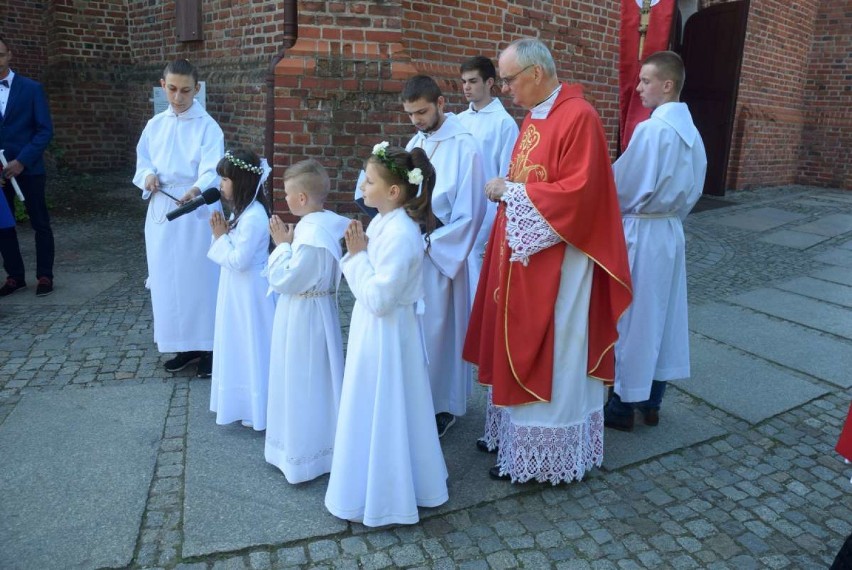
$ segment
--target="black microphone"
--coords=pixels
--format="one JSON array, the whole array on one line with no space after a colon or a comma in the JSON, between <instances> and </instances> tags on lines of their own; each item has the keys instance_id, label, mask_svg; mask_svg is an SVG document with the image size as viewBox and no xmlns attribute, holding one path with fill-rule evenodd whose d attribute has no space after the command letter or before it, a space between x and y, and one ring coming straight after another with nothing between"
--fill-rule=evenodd
<instances>
[{"instance_id":1,"label":"black microphone","mask_svg":"<svg viewBox=\"0 0 852 570\"><path fill-rule=\"evenodd\" d=\"M190 201L167 213L166 218L170 221L183 215L193 211L205 204L212 204L220 199L220 191L216 188L208 188L207 190L203 191L201 195L196 197Z\"/></svg>"}]
</instances>

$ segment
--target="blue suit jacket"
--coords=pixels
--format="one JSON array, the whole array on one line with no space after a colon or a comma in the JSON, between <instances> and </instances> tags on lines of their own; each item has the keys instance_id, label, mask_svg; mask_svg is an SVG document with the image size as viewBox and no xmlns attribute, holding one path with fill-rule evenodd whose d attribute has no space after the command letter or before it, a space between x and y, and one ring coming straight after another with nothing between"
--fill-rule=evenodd
<instances>
[{"instance_id":1,"label":"blue suit jacket","mask_svg":"<svg viewBox=\"0 0 852 570\"><path fill-rule=\"evenodd\" d=\"M4 115L0 123L0 146L8 162L16 159L24 165L23 175L31 174L36 175L45 173L43 153L53 135L53 126L45 93L42 84L16 73L12 82Z\"/></svg>"}]
</instances>

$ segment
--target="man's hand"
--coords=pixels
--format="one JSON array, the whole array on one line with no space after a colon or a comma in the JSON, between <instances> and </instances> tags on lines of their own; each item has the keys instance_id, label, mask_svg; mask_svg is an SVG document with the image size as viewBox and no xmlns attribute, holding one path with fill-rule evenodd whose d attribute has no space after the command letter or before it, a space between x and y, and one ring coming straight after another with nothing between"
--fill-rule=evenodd
<instances>
[{"instance_id":1,"label":"man's hand","mask_svg":"<svg viewBox=\"0 0 852 570\"><path fill-rule=\"evenodd\" d=\"M363 226L359 220L352 220L346 230L344 237L347 248L349 254L353 255L367 249L367 238L364 233Z\"/></svg>"},{"instance_id":2,"label":"man's hand","mask_svg":"<svg viewBox=\"0 0 852 570\"><path fill-rule=\"evenodd\" d=\"M506 180L503 178L498 177L488 181L485 187L485 192L488 199L494 202L499 202L507 189Z\"/></svg>"},{"instance_id":3,"label":"man's hand","mask_svg":"<svg viewBox=\"0 0 852 570\"><path fill-rule=\"evenodd\" d=\"M159 180L156 174L150 174L146 176L144 183L144 189L152 194L157 192L159 189Z\"/></svg>"},{"instance_id":4,"label":"man's hand","mask_svg":"<svg viewBox=\"0 0 852 570\"><path fill-rule=\"evenodd\" d=\"M24 171L24 165L16 159L7 163L7 165L3 168L2 172L4 178L8 179L16 176L20 174Z\"/></svg>"},{"instance_id":5,"label":"man's hand","mask_svg":"<svg viewBox=\"0 0 852 570\"><path fill-rule=\"evenodd\" d=\"M269 229L272 239L276 246L285 243L292 244L294 237L294 225L285 223L276 214L270 218Z\"/></svg>"},{"instance_id":6,"label":"man's hand","mask_svg":"<svg viewBox=\"0 0 852 570\"><path fill-rule=\"evenodd\" d=\"M222 213L218 211L214 211L211 216L209 222L214 238L217 239L228 232L228 225Z\"/></svg>"}]
</instances>

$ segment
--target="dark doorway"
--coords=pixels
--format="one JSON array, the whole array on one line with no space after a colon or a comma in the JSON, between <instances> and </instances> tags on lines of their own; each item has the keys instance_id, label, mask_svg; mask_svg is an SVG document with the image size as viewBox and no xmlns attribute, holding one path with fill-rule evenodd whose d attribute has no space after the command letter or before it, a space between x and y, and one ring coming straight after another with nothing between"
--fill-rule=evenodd
<instances>
[{"instance_id":1,"label":"dark doorway","mask_svg":"<svg viewBox=\"0 0 852 570\"><path fill-rule=\"evenodd\" d=\"M695 123L701 135L707 152L708 166L703 193L722 197L725 193L728 162L732 136L749 6L749 0L742 0L711 6L695 13L686 21L680 52L686 68L686 80L680 100L688 104Z\"/></svg>"}]
</instances>

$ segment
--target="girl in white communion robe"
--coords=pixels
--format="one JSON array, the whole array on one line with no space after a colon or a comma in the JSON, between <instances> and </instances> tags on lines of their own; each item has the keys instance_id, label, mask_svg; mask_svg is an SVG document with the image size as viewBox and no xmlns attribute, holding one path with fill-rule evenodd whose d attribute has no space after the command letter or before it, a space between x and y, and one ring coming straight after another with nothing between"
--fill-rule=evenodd
<instances>
[{"instance_id":1,"label":"girl in white communion robe","mask_svg":"<svg viewBox=\"0 0 852 570\"><path fill-rule=\"evenodd\" d=\"M329 483L324 504L333 515L369 526L418 523L418 507L436 507L447 501L447 471L437 434L420 317L423 313L422 267L424 255L423 231L427 233L435 227L430 204L436 174L423 149L415 148L411 153L382 144L376 145L367 163L362 189L365 203L379 211L365 233L359 221L353 221L344 235L348 251L342 262L343 272L356 300L352 313L341 400Z\"/></svg>"}]
</instances>

